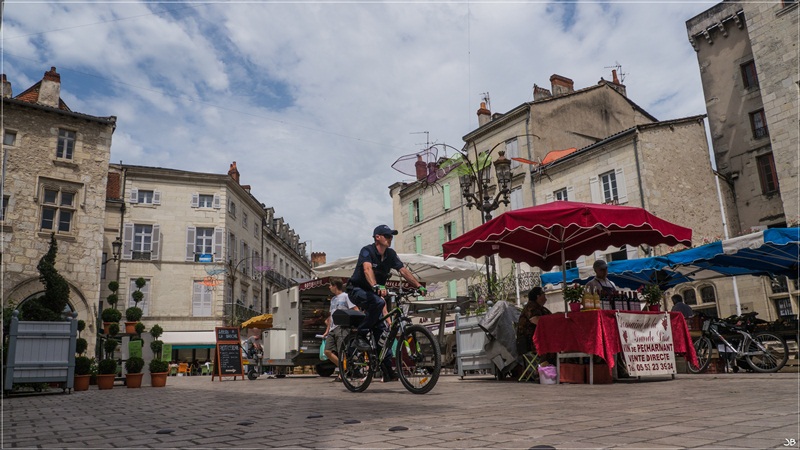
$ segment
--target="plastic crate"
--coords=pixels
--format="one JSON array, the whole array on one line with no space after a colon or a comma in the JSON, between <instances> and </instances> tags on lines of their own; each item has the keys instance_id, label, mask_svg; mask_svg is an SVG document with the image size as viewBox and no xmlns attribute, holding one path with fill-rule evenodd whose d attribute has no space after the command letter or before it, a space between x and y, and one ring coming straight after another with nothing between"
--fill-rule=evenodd
<instances>
[{"instance_id":1,"label":"plastic crate","mask_svg":"<svg viewBox=\"0 0 800 450\"><path fill-rule=\"evenodd\" d=\"M607 364L601 364L595 363L593 369L593 384L611 384L613 380L610 368ZM585 369L585 378L589 384L592 380L590 376L590 365L584 365Z\"/></svg>"},{"instance_id":2,"label":"plastic crate","mask_svg":"<svg viewBox=\"0 0 800 450\"><path fill-rule=\"evenodd\" d=\"M586 381L584 365L580 364L565 363L561 363L560 368L559 379L560 383L585 384Z\"/></svg>"}]
</instances>

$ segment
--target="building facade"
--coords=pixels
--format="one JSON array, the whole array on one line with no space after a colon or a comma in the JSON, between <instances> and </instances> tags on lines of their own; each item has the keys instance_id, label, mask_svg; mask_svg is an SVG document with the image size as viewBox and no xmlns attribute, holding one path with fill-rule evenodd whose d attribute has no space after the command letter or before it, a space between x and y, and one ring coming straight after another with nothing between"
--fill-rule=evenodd
<instances>
[{"instance_id":1,"label":"building facade","mask_svg":"<svg viewBox=\"0 0 800 450\"><path fill-rule=\"evenodd\" d=\"M102 253L107 170L116 117L97 117L72 111L61 98L61 78L54 67L44 74L43 79L15 97L10 83L3 74L2 216L3 238L2 246L3 306L18 305L43 294L44 288L36 265L48 249L53 234L58 246L56 268L70 285L69 307L87 324L87 337L91 342L97 329L98 306L96 301L100 292L100 273L98 269Z\"/></svg>"},{"instance_id":2,"label":"building facade","mask_svg":"<svg viewBox=\"0 0 800 450\"><path fill-rule=\"evenodd\" d=\"M799 100L798 91L800 80L798 46L800 19L797 1L753 2L725 1L688 20L686 26L690 43L696 51L706 104L716 166L722 178L730 188L732 203L728 228L730 237L769 227L796 226L800 220L800 181L798 177L800 138ZM765 319L798 313L798 284L784 279L772 281L765 278L758 287L753 287L747 294L757 293L757 298L769 298L765 308L753 305Z\"/></svg>"}]
</instances>

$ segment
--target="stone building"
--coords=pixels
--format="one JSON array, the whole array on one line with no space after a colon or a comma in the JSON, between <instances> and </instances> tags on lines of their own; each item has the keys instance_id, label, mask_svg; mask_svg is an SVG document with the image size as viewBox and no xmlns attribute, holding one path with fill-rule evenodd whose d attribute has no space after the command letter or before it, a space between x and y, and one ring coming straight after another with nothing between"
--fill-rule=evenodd
<instances>
[{"instance_id":1,"label":"stone building","mask_svg":"<svg viewBox=\"0 0 800 450\"><path fill-rule=\"evenodd\" d=\"M11 84L3 73L3 144L2 217L3 235L2 258L2 291L3 305L18 304L43 294L44 288L38 277L37 264L48 249L51 235L55 235L58 246L56 268L70 285L69 307L88 325L85 335L93 345L93 336L97 330L97 299L100 292L100 272L107 172L113 133L116 126L116 117L98 117L72 111L61 98L61 79L54 66L35 84L14 97Z\"/></svg>"},{"instance_id":2,"label":"stone building","mask_svg":"<svg viewBox=\"0 0 800 450\"><path fill-rule=\"evenodd\" d=\"M112 243L118 239L122 242L119 260L109 265L110 271L103 272L104 282L99 301L102 308L108 294L107 281L118 280L120 285L118 309L124 310L133 304L131 294L135 289L135 280L142 276L147 282L140 307L145 312L141 320L148 328L157 322L166 332L164 342L176 345L178 359L211 358L206 354L191 354L192 349L207 349L213 342L213 327L239 323L255 315L267 312L270 293L290 286L292 278L304 278L310 275L310 262L298 237L281 218L275 219L273 208L267 208L250 193L250 186L240 184L240 174L234 161L227 174L200 173L152 167L113 164L109 165L105 233L105 252L113 253Z\"/></svg>"},{"instance_id":3,"label":"stone building","mask_svg":"<svg viewBox=\"0 0 800 450\"><path fill-rule=\"evenodd\" d=\"M761 2L725 1L686 21L689 40L696 52L702 81L716 166L725 185L731 187L731 203L728 226L730 237L769 227L796 226L800 220L800 181L798 177L800 136L798 84L800 80L798 48L800 18L797 1ZM752 306L765 318L773 319L779 316L798 314L798 284L782 279L771 282L766 278L757 286L746 287L744 296L740 285L740 297L752 301L748 294L755 294L757 298L769 297L769 302L762 307L743 303L742 309Z\"/></svg>"}]
</instances>

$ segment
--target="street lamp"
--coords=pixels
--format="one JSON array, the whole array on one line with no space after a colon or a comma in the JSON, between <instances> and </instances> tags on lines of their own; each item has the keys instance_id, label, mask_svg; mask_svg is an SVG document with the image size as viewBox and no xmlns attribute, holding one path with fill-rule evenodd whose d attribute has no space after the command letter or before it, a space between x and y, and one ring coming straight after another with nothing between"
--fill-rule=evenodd
<instances>
[{"instance_id":1,"label":"street lamp","mask_svg":"<svg viewBox=\"0 0 800 450\"><path fill-rule=\"evenodd\" d=\"M106 264L111 261L116 261L119 259L122 246L123 245L120 237L118 235L112 243L112 258L105 257L107 258L101 262L101 266Z\"/></svg>"}]
</instances>

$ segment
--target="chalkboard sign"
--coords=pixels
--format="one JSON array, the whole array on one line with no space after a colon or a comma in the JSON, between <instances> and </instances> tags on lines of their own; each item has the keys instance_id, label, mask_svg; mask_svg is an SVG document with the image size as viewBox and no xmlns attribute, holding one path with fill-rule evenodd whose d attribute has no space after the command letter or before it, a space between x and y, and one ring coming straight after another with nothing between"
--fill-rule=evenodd
<instances>
[{"instance_id":1,"label":"chalkboard sign","mask_svg":"<svg viewBox=\"0 0 800 450\"><path fill-rule=\"evenodd\" d=\"M244 380L244 374L241 353L239 329L235 327L215 327L216 343L216 359L215 370L212 376L212 382L215 376L219 376L221 382L223 376L241 376Z\"/></svg>"},{"instance_id":2,"label":"chalkboard sign","mask_svg":"<svg viewBox=\"0 0 800 450\"><path fill-rule=\"evenodd\" d=\"M240 338L238 328L232 327L216 327L215 329L217 342L239 342Z\"/></svg>"}]
</instances>

